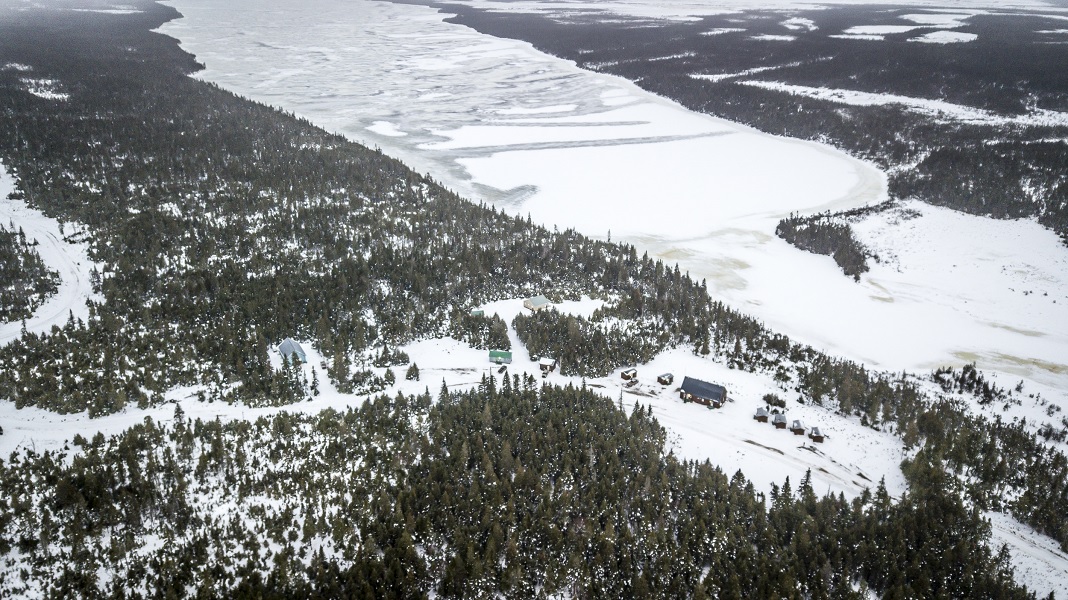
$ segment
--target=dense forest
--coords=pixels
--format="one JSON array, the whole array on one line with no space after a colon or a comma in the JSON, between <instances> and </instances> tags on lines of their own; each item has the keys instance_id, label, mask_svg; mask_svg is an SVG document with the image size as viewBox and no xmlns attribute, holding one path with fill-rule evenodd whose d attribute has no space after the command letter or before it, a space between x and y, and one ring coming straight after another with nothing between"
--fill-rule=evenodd
<instances>
[{"instance_id":1,"label":"dense forest","mask_svg":"<svg viewBox=\"0 0 1068 600\"><path fill-rule=\"evenodd\" d=\"M873 42L836 38L856 25L917 26L904 16L910 8L836 6L789 13L758 9L686 20L645 18L615 14L594 8L576 9L563 16L548 13L492 11L477 7L429 1L457 15L452 20L496 36L523 39L545 52L574 61L582 68L619 75L691 109L750 125L768 133L831 144L888 171L890 199L916 199L970 213L998 218L1033 217L1068 240L1068 126L1063 118L1016 119L1049 111L1068 112L1068 45L1051 43L1048 34L1060 28L1057 16L990 14L973 16L954 30L979 36L968 44L928 44L909 41L932 29L920 27ZM909 110L900 104L852 105L759 87L766 82L894 95L947 102L990 115L987 119L961 120ZM783 236L803 249L828 254L826 248L848 248L851 255L838 262L850 276L856 276L859 256L845 240L848 222L831 226L820 216L802 216L782 225ZM787 27L786 17L806 18L813 27ZM791 235L799 227L805 235Z\"/></svg>"},{"instance_id":2,"label":"dense forest","mask_svg":"<svg viewBox=\"0 0 1068 600\"><path fill-rule=\"evenodd\" d=\"M9 573L0 585L9 594L43 593L46 597L418 598L569 597L584 598L867 598L869 589L887 598L1034 598L1014 584L1005 551L993 552L984 541L989 525L954 492L955 482L918 461L909 469L912 491L894 503L882 486L851 501L841 496L818 497L807 478L783 482L764 497L739 472L729 477L710 463L681 462L663 450L664 431L640 404L627 413L587 389L543 387L514 375L461 394L378 397L355 409L312 416L284 413L252 422L188 421L179 412L172 427L147 421L114 438L76 439L72 454L22 452L0 470L0 566Z\"/></svg>"},{"instance_id":3,"label":"dense forest","mask_svg":"<svg viewBox=\"0 0 1068 600\"><path fill-rule=\"evenodd\" d=\"M738 369L771 373L783 392L899 434L909 447L926 446L907 468L913 490L894 503L880 490L856 501L815 497L805 481L760 500L742 478L663 455L663 432L642 409L627 417L587 390L538 388L530 380L488 380L472 392L370 400L361 410L312 416L286 414L258 422L147 424L110 439L79 440L66 456L28 451L0 459L0 564L12 565L3 585L60 593L97 586L113 596L165 593L169 586L210 596L321 595L486 597L498 593L567 591L575 596L634 596L647 589L674 596L855 597L867 586L900 597L1026 597L1012 585L1003 556L990 556L976 506L1004 509L1068 546L1068 473L1060 424L998 424L970 413L960 396L978 393L1008 403L970 372L932 374L944 395L925 394L917 377L875 372L796 343L710 297L705 283L625 246L591 240L569 230L556 232L467 201L387 156L316 128L308 122L187 77L199 67L173 40L151 32L175 10L143 1L142 12L118 15L38 8L0 24L0 64L20 64L64 91L63 100L28 92L22 70L0 69L0 158L18 182L17 198L50 216L86 229L100 300L90 303L89 315L44 333L28 333L0 349L0 402L99 416L163 402L163 394L177 385L200 385L204 400L287 406L315 394L315 384L291 364L272 369L268 350L287 336L311 341L328 362L320 367L340 391L371 395L389 387L389 376L419 379L419 369L399 347L414 339L452 335L477 347L504 347L509 323L469 310L490 301L545 293L574 299L583 294L607 300L588 320L549 312L517 318L513 325L530 352L555 356L566 374L598 375L680 346ZM97 581L98 567L124 576ZM230 498L237 513L217 514ZM966 487L948 475L969 474Z\"/></svg>"},{"instance_id":4,"label":"dense forest","mask_svg":"<svg viewBox=\"0 0 1068 600\"><path fill-rule=\"evenodd\" d=\"M59 280L58 273L48 269L35 248L36 242L27 239L22 229L7 228L0 224L0 324L27 318L51 295L57 292Z\"/></svg>"}]
</instances>

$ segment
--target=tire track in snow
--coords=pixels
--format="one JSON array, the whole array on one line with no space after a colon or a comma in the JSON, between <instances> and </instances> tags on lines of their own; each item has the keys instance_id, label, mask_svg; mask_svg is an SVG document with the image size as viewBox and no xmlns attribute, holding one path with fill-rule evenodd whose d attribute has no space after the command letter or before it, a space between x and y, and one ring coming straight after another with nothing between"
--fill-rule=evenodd
<instances>
[{"instance_id":1,"label":"tire track in snow","mask_svg":"<svg viewBox=\"0 0 1068 600\"><path fill-rule=\"evenodd\" d=\"M94 264L88 257L88 244L67 242L63 238L58 221L30 208L22 201L14 200L8 196L15 190L14 180L0 162L0 223L22 229L28 239L38 241L36 249L48 268L59 273L60 281L57 292L48 298L25 323L27 332L42 333L50 331L53 325L62 327L73 313L74 318L87 318L89 312L85 301L93 295L90 279L90 273ZM23 325L22 320L0 324L0 345L5 345L20 337Z\"/></svg>"}]
</instances>

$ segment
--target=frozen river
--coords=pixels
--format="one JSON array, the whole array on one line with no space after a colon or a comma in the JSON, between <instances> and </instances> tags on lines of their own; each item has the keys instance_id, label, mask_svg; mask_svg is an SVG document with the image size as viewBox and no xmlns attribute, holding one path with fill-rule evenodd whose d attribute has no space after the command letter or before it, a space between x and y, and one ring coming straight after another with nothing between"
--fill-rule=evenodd
<instances>
[{"instance_id":1,"label":"frozen river","mask_svg":"<svg viewBox=\"0 0 1068 600\"><path fill-rule=\"evenodd\" d=\"M862 238L888 259L857 283L843 276L831 259L800 252L774 236L776 221L792 212L806 213L871 204L886 198L885 176L875 168L828 147L770 136L739 125L688 111L618 78L579 70L573 63L539 53L525 43L494 38L442 20L447 16L425 7L361 0L311 0L299 3L276 0L170 0L184 16L161 27L208 68L196 76L253 99L294 112L325 128L387 152L475 201L482 200L547 225L574 228L592 237L625 240L706 280L713 295L765 321L772 328L829 351L886 369L915 371L976 360L981 367L1006 374L1005 384L1024 378L1063 392L1068 386L1068 255L1054 235L1028 220L991 228L986 220L920 206L902 218L881 218L859 227Z\"/></svg>"}]
</instances>

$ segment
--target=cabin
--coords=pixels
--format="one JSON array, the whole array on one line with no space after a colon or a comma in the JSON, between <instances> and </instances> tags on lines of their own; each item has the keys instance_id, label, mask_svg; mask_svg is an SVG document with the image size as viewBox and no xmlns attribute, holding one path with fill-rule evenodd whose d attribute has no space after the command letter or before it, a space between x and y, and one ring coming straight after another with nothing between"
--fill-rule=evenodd
<instances>
[{"instance_id":1,"label":"cabin","mask_svg":"<svg viewBox=\"0 0 1068 600\"><path fill-rule=\"evenodd\" d=\"M485 314L484 310L480 309L471 309L469 315L472 317L483 317L486 315Z\"/></svg>"},{"instance_id":2,"label":"cabin","mask_svg":"<svg viewBox=\"0 0 1068 600\"><path fill-rule=\"evenodd\" d=\"M813 442L820 443L824 443L824 436L818 427L812 427L808 436Z\"/></svg>"},{"instance_id":3,"label":"cabin","mask_svg":"<svg viewBox=\"0 0 1068 600\"><path fill-rule=\"evenodd\" d=\"M550 302L548 298L543 295L538 295L524 300L523 307L534 312L548 308L552 306L552 302Z\"/></svg>"},{"instance_id":4,"label":"cabin","mask_svg":"<svg viewBox=\"0 0 1068 600\"><path fill-rule=\"evenodd\" d=\"M784 414L776 413L772 418L772 423L776 429L786 429L787 423L787 419Z\"/></svg>"},{"instance_id":5,"label":"cabin","mask_svg":"<svg viewBox=\"0 0 1068 600\"><path fill-rule=\"evenodd\" d=\"M801 420L795 419L792 423L790 427L790 431L794 433L794 435L804 435L806 430L805 426Z\"/></svg>"},{"instance_id":6,"label":"cabin","mask_svg":"<svg viewBox=\"0 0 1068 600\"><path fill-rule=\"evenodd\" d=\"M706 405L710 408L720 408L727 399L727 391L725 387L689 377L685 377L680 388L680 398L685 402L695 402Z\"/></svg>"},{"instance_id":7,"label":"cabin","mask_svg":"<svg viewBox=\"0 0 1068 600\"><path fill-rule=\"evenodd\" d=\"M557 366L557 362L555 359L544 357L539 360L539 365L542 372L550 372L555 370Z\"/></svg>"},{"instance_id":8,"label":"cabin","mask_svg":"<svg viewBox=\"0 0 1068 600\"><path fill-rule=\"evenodd\" d=\"M673 384L673 374L669 373L665 373L658 376L657 379L658 383L665 386Z\"/></svg>"},{"instance_id":9,"label":"cabin","mask_svg":"<svg viewBox=\"0 0 1068 600\"><path fill-rule=\"evenodd\" d=\"M496 364L510 364L512 361L512 355L511 351L489 350L489 361Z\"/></svg>"},{"instance_id":10,"label":"cabin","mask_svg":"<svg viewBox=\"0 0 1068 600\"><path fill-rule=\"evenodd\" d=\"M302 363L307 363L307 358L305 352L299 344L291 338L287 338L278 346L278 351L283 358L293 360L294 357Z\"/></svg>"},{"instance_id":11,"label":"cabin","mask_svg":"<svg viewBox=\"0 0 1068 600\"><path fill-rule=\"evenodd\" d=\"M629 368L621 372L621 378L624 380L630 380L635 379L637 375L637 371L633 368Z\"/></svg>"},{"instance_id":12,"label":"cabin","mask_svg":"<svg viewBox=\"0 0 1068 600\"><path fill-rule=\"evenodd\" d=\"M756 412L753 418L758 422L767 423L769 419L769 413L766 408L760 407Z\"/></svg>"}]
</instances>

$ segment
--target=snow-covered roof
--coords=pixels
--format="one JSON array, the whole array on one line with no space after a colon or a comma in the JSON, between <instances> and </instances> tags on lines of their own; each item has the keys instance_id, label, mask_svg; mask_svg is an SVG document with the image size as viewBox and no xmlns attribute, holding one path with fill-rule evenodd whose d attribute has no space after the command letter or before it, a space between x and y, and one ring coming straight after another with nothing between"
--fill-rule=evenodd
<instances>
[{"instance_id":1,"label":"snow-covered roof","mask_svg":"<svg viewBox=\"0 0 1068 600\"><path fill-rule=\"evenodd\" d=\"M537 295L525 301L531 306L538 307L546 305L551 304L551 302L546 296L542 295Z\"/></svg>"},{"instance_id":2,"label":"snow-covered roof","mask_svg":"<svg viewBox=\"0 0 1068 600\"><path fill-rule=\"evenodd\" d=\"M278 350L283 357L289 357L295 354L302 362L306 361L306 354L300 345L291 338L287 338L279 345Z\"/></svg>"}]
</instances>

